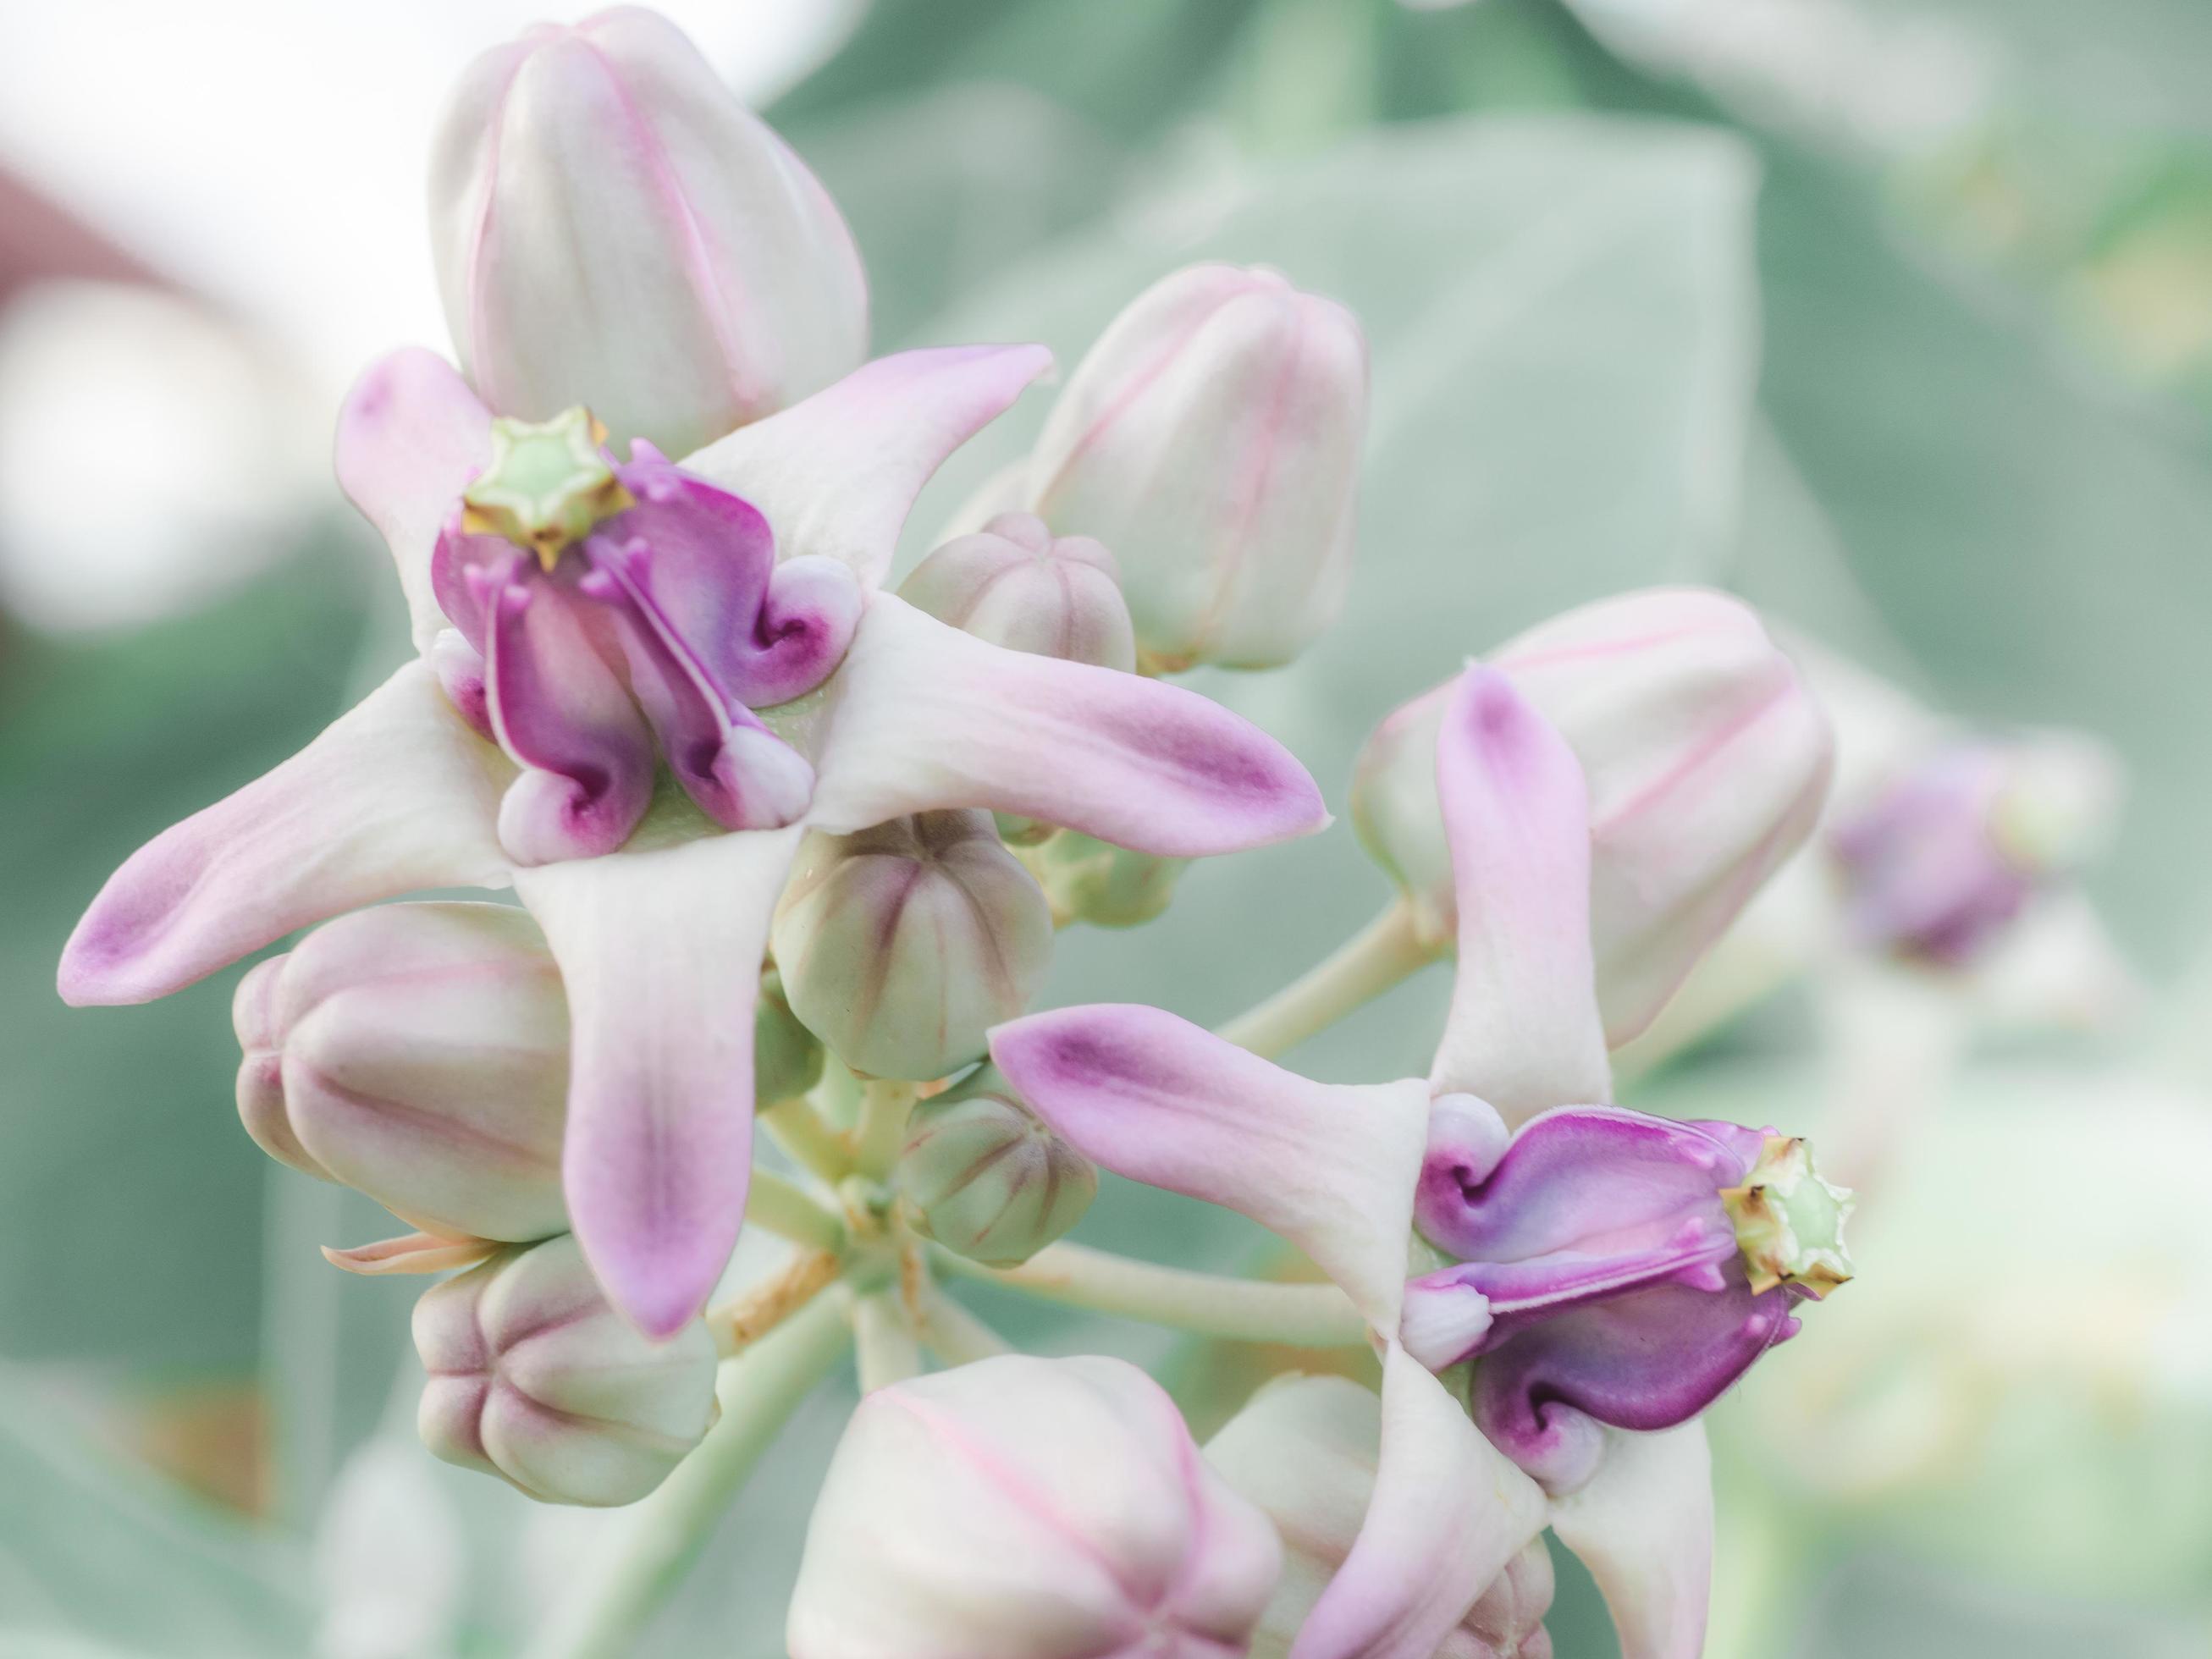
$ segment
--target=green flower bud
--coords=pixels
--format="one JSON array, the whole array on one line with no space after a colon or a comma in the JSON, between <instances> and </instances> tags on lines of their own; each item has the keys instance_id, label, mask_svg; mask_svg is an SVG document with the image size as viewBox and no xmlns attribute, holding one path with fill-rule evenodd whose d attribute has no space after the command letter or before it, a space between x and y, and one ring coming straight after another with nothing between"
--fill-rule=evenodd
<instances>
[{"instance_id":1,"label":"green flower bud","mask_svg":"<svg viewBox=\"0 0 2212 1659\"><path fill-rule=\"evenodd\" d=\"M918 1231L962 1257L995 1267L1015 1267L1067 1232L1085 1212L1097 1191L1096 1166L1026 1108L994 1067L986 1066L975 1080L916 1106L896 1179Z\"/></svg>"},{"instance_id":2,"label":"green flower bud","mask_svg":"<svg viewBox=\"0 0 2212 1659\"><path fill-rule=\"evenodd\" d=\"M781 975L772 969L763 975L760 996L756 1006L754 1044L755 1098L763 1109L802 1095L813 1087L823 1075L824 1059L822 1045L793 1014L783 991Z\"/></svg>"},{"instance_id":3,"label":"green flower bud","mask_svg":"<svg viewBox=\"0 0 2212 1659\"><path fill-rule=\"evenodd\" d=\"M1131 927L1154 920L1170 906L1176 884L1189 860L1144 854L1111 845L1076 831L1061 830L1037 846L1020 848L1020 855L1048 899L1054 921L1063 925L1074 921L1109 927Z\"/></svg>"},{"instance_id":4,"label":"green flower bud","mask_svg":"<svg viewBox=\"0 0 2212 1659\"><path fill-rule=\"evenodd\" d=\"M1000 842L987 811L937 811L898 819L848 836L811 835L803 847L774 924L771 943L792 1012L854 1071L869 1076L925 1080L943 1076L981 1054L988 1029L1021 1012L1041 983L1050 954L1053 917L1036 882Z\"/></svg>"}]
</instances>

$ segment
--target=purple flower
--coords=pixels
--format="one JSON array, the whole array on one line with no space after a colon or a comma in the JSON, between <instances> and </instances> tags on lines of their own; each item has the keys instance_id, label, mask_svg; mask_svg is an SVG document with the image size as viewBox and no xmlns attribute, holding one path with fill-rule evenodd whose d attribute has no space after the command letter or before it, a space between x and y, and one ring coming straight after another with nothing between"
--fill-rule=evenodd
<instances>
[{"instance_id":1,"label":"purple flower","mask_svg":"<svg viewBox=\"0 0 2212 1659\"><path fill-rule=\"evenodd\" d=\"M802 404L738 430L672 467L642 446L623 464L599 453L581 416L550 432L501 428L451 367L426 351L400 351L366 374L341 416L339 479L392 547L419 654L289 763L153 841L112 877L68 943L59 986L72 1004L128 1004L167 994L305 924L424 888L515 886L560 962L573 1026L563 1187L578 1239L615 1304L651 1334L676 1331L702 1306L742 1224L750 1149L752 1011L771 914L805 829L846 835L910 813L975 807L1031 817L1166 856L1215 854L1312 831L1327 819L1313 781L1281 746L1205 698L1136 676L1000 648L936 621L878 587L912 499L947 454L1007 406L1050 362L1041 347L982 346L915 351L876 361Z\"/></svg>"},{"instance_id":2,"label":"purple flower","mask_svg":"<svg viewBox=\"0 0 2212 1659\"><path fill-rule=\"evenodd\" d=\"M1382 1449L1361 1534L1300 1632L1294 1659L1428 1656L1546 1520L1598 1577L1632 1656L1692 1656L1701 1639L1711 1539L1705 1449L1694 1415L1783 1333L1796 1290L1763 1283L1774 1264L1813 1278L1821 1195L1775 1161L1793 1144L1724 1124L1678 1125L1614 1108L1593 962L1589 789L1572 750L1501 671L1476 665L1452 689L1437 742L1437 784L1453 882L1459 958L1450 1013L1429 1078L1353 1088L1308 1082L1161 1011L1129 1006L1079 1008L1030 1016L994 1033L994 1059L1036 1111L1087 1156L1119 1174L1236 1208L1297 1244L1359 1307L1383 1350ZM1459 1263L1407 1281L1408 1239L1417 1226ZM1430 1369L1474 1355L1473 1418Z\"/></svg>"}]
</instances>

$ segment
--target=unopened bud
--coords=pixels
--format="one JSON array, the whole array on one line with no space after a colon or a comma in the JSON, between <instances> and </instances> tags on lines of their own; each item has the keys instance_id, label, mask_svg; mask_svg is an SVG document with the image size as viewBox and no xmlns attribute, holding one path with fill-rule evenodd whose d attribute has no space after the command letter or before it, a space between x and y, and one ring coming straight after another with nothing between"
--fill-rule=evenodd
<instances>
[{"instance_id":1,"label":"unopened bud","mask_svg":"<svg viewBox=\"0 0 2212 1659\"><path fill-rule=\"evenodd\" d=\"M311 933L291 952L260 964L240 984L233 1014L244 1053L237 1091L241 1120L264 1151L296 1169L355 1188L428 1233L516 1241L544 1237L568 1226L559 1175L568 1077L568 1022L558 971L534 921L520 908L486 903L422 903L379 907L348 915Z\"/></svg>"},{"instance_id":2,"label":"unopened bud","mask_svg":"<svg viewBox=\"0 0 2212 1659\"><path fill-rule=\"evenodd\" d=\"M786 1635L793 1659L862 1659L890 1653L991 1656L991 1659L1113 1659L1135 1653L1240 1653L1275 1583L1281 1549L1265 1516L1204 1466L1172 1401L1143 1371L1115 1358L1007 1356L878 1389L864 1397L836 1453L812 1516Z\"/></svg>"},{"instance_id":3,"label":"unopened bud","mask_svg":"<svg viewBox=\"0 0 2212 1659\"><path fill-rule=\"evenodd\" d=\"M1051 914L1035 881L1000 842L987 811L935 811L904 817L846 836L814 834L805 843L773 926L773 949L791 1009L848 1067L868 1076L926 1080L941 1077L981 1053L988 1028L1020 1013L1038 988L1050 957Z\"/></svg>"},{"instance_id":4,"label":"unopened bud","mask_svg":"<svg viewBox=\"0 0 2212 1659\"><path fill-rule=\"evenodd\" d=\"M1097 1190L1097 1168L1020 1102L994 1067L985 1066L981 1079L915 1106L896 1178L919 1231L964 1258L996 1267L1015 1267L1067 1232L1087 1210Z\"/></svg>"},{"instance_id":5,"label":"unopened bud","mask_svg":"<svg viewBox=\"0 0 2212 1659\"><path fill-rule=\"evenodd\" d=\"M926 557L900 587L901 597L942 621L1006 648L1129 672L1135 667L1135 643L1127 605L1121 592L1117 564L1104 544L1087 536L1055 537L1043 521L1029 514L1010 513L995 516L979 532L949 540Z\"/></svg>"},{"instance_id":6,"label":"unopened bud","mask_svg":"<svg viewBox=\"0 0 2212 1659\"><path fill-rule=\"evenodd\" d=\"M571 404L588 404L623 442L642 436L677 456L795 401L856 368L866 354L866 280L848 228L822 185L781 140L737 101L690 41L663 17L623 6L572 27L542 25L477 58L457 86L436 139L431 184L433 240L447 317L465 366L484 399L501 413L541 420Z\"/></svg>"},{"instance_id":7,"label":"unopened bud","mask_svg":"<svg viewBox=\"0 0 2212 1659\"><path fill-rule=\"evenodd\" d=\"M1206 1446L1206 1461L1233 1489L1258 1505L1275 1524L1286 1546L1284 1571L1249 1649L1253 1659L1283 1659L1322 1590L1343 1564L1366 1516L1382 1443L1380 1403L1372 1391L1346 1377L1291 1375L1265 1386ZM1553 1598L1554 1574L1540 1535L1523 1548L1481 1595L1455 1628L1435 1650L1435 1659L1548 1659L1553 1649L1542 1622Z\"/></svg>"},{"instance_id":8,"label":"unopened bud","mask_svg":"<svg viewBox=\"0 0 2212 1659\"><path fill-rule=\"evenodd\" d=\"M819 1080L825 1060L822 1044L795 1017L783 992L781 975L773 970L764 974L755 1017L754 1043L755 1099L764 1108L802 1096Z\"/></svg>"},{"instance_id":9,"label":"unopened bud","mask_svg":"<svg viewBox=\"0 0 2212 1659\"><path fill-rule=\"evenodd\" d=\"M1140 295L1111 323L1060 392L1032 456L1022 497L1057 533L1096 537L1115 551L1142 662L1148 671L1173 672L1202 663L1253 669L1289 662L1336 617L1348 588L1355 527L1356 486L1367 405L1367 350L1358 321L1342 306L1297 290L1273 271L1201 264L1170 276Z\"/></svg>"},{"instance_id":10,"label":"unopened bud","mask_svg":"<svg viewBox=\"0 0 2212 1659\"><path fill-rule=\"evenodd\" d=\"M1079 921L1107 927L1131 927L1154 920L1170 906L1176 883L1189 860L1150 854L1114 846L1077 831L1061 830L1035 847L1024 847L1020 854L1047 896L1055 921Z\"/></svg>"},{"instance_id":11,"label":"unopened bud","mask_svg":"<svg viewBox=\"0 0 2212 1659\"><path fill-rule=\"evenodd\" d=\"M1696 590L1652 590L1589 605L1540 625L1490 656L1571 744L1589 785L1592 843L1591 913L1598 991L1609 1042L1624 1043L1647 1026L1700 957L1813 829L1826 793L1832 749L1828 725L1796 667L1748 607L1723 594ZM1407 893L1423 935L1440 944L1451 939L1455 916L1451 870L1437 792L1435 754L1449 684L1395 709L1370 736L1356 764L1350 807L1361 843Z\"/></svg>"},{"instance_id":12,"label":"unopened bud","mask_svg":"<svg viewBox=\"0 0 2212 1659\"><path fill-rule=\"evenodd\" d=\"M447 1462L495 1474L540 1501L599 1506L631 1503L651 1492L702 1439L716 1418L714 1345L703 1322L695 1321L664 1343L645 1339L605 1300L571 1235L505 1253L425 1292L414 1310L413 1338L428 1377L417 1419L422 1440Z\"/></svg>"}]
</instances>

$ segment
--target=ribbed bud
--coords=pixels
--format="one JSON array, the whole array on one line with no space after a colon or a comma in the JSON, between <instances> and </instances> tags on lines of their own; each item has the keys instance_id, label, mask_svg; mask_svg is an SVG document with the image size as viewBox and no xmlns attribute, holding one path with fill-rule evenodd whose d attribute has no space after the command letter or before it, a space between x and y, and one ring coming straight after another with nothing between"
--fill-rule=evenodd
<instances>
[{"instance_id":1,"label":"ribbed bud","mask_svg":"<svg viewBox=\"0 0 2212 1659\"><path fill-rule=\"evenodd\" d=\"M245 1054L237 1084L240 1114L249 1133L271 1156L305 1172L354 1187L426 1232L513 1241L540 1238L567 1228L559 1173L568 1078L568 1022L559 975L536 925L522 909L482 902L380 906L344 917L312 933L293 951L260 964L240 983L233 1018Z\"/></svg>"},{"instance_id":2,"label":"ribbed bud","mask_svg":"<svg viewBox=\"0 0 2212 1659\"><path fill-rule=\"evenodd\" d=\"M1203 663L1252 669L1289 662L1336 617L1347 589L1353 549L1357 480L1367 404L1367 347L1356 319L1340 305L1300 292L1273 271L1203 264L1170 276L1140 295L1111 323L1061 390L1032 455L1021 499L1059 534L1097 537L1119 560L1141 664L1150 672L1172 672Z\"/></svg>"},{"instance_id":3,"label":"ribbed bud","mask_svg":"<svg viewBox=\"0 0 2212 1659\"><path fill-rule=\"evenodd\" d=\"M896 1181L919 1231L964 1258L996 1267L1015 1267L1067 1232L1087 1210L1097 1190L1097 1168L1020 1102L994 1067L985 1066L979 1079L915 1106Z\"/></svg>"},{"instance_id":4,"label":"ribbed bud","mask_svg":"<svg viewBox=\"0 0 2212 1659\"><path fill-rule=\"evenodd\" d=\"M1609 1042L1618 1046L1642 1030L1763 882L1809 835L1826 795L1832 754L1829 726L1797 670L1748 607L1718 592L1654 589L1587 605L1540 625L1491 655L1571 744L1589 783L1592 843L1591 904L1598 989ZM1356 763L1350 807L1361 843L1408 894L1425 936L1449 939L1455 907L1437 793L1435 754L1449 684L1399 708L1371 735Z\"/></svg>"},{"instance_id":5,"label":"ribbed bud","mask_svg":"<svg viewBox=\"0 0 2212 1659\"><path fill-rule=\"evenodd\" d=\"M1040 984L1051 953L1051 914L1035 881L1000 842L988 811L938 811L897 819L849 836L811 835L803 847L773 926L772 945L791 1010L851 1068L864 1075L924 1080L942 1077L981 1053L988 1028L1020 1013Z\"/></svg>"},{"instance_id":6,"label":"ribbed bud","mask_svg":"<svg viewBox=\"0 0 2212 1659\"><path fill-rule=\"evenodd\" d=\"M1116 561L1104 544L1087 536L1057 536L1032 514L1006 513L993 518L980 532L951 539L927 556L899 587L900 596L934 617L978 637L1007 648L1127 672L1134 670L1136 646L1128 607L1121 592Z\"/></svg>"},{"instance_id":7,"label":"ribbed bud","mask_svg":"<svg viewBox=\"0 0 2212 1659\"><path fill-rule=\"evenodd\" d=\"M1231 1486L1259 1506L1275 1524L1285 1544L1283 1573L1249 1650L1253 1659L1284 1659L1310 1610L1347 1555L1365 1516L1375 1479L1381 1438L1380 1402L1370 1390L1344 1377L1290 1376L1266 1385L1206 1446L1206 1460ZM1435 1652L1435 1659L1549 1659L1553 1647L1542 1622L1553 1600L1554 1574L1540 1535L1514 1558Z\"/></svg>"},{"instance_id":8,"label":"ribbed bud","mask_svg":"<svg viewBox=\"0 0 2212 1659\"><path fill-rule=\"evenodd\" d=\"M787 146L736 100L690 41L664 17L623 6L573 26L542 25L477 58L457 86L435 139L430 196L433 243L447 321L466 369L486 401L502 414L541 420L571 404L589 404L621 443L642 436L676 456L794 402L856 368L866 353L866 287L854 242L833 201Z\"/></svg>"},{"instance_id":9,"label":"ribbed bud","mask_svg":"<svg viewBox=\"0 0 2212 1659\"><path fill-rule=\"evenodd\" d=\"M788 1005L779 973L764 973L755 1018L754 1042L755 1100L764 1108L801 1096L812 1087L823 1074L824 1058L821 1043L798 1019Z\"/></svg>"},{"instance_id":10,"label":"ribbed bud","mask_svg":"<svg viewBox=\"0 0 2212 1659\"><path fill-rule=\"evenodd\" d=\"M428 1377L418 1414L418 1430L429 1449L447 1462L497 1474L540 1501L598 1506L629 1504L649 1493L696 1444L716 1419L714 1345L703 1322L695 1321L664 1343L647 1340L605 1301L571 1235L509 1251L426 1291L413 1313L413 1339Z\"/></svg>"},{"instance_id":11,"label":"ribbed bud","mask_svg":"<svg viewBox=\"0 0 2212 1659\"><path fill-rule=\"evenodd\" d=\"M836 1454L813 1513L786 1635L793 1659L871 1659L890 1655L959 1655L963 1659L1120 1659L1138 1653L1188 1659L1241 1652L1274 1585L1281 1550L1266 1517L1205 1467L1172 1401L1145 1373L1118 1359L1008 1355L876 1389L863 1399Z\"/></svg>"}]
</instances>

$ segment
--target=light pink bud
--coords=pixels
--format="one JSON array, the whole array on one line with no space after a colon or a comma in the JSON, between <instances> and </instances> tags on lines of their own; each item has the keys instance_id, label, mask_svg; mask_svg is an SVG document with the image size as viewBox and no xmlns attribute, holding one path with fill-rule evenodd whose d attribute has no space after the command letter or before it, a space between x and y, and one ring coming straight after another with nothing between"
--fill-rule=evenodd
<instances>
[{"instance_id":1,"label":"light pink bud","mask_svg":"<svg viewBox=\"0 0 2212 1659\"><path fill-rule=\"evenodd\" d=\"M1036 883L1000 842L988 811L938 811L896 819L849 836L811 835L803 847L772 927L773 950L791 1012L851 1068L868 1076L927 1080L944 1076L982 1054L988 1028L1024 1012L1048 965L1053 934L1050 912Z\"/></svg>"},{"instance_id":2,"label":"light pink bud","mask_svg":"<svg viewBox=\"0 0 2212 1659\"><path fill-rule=\"evenodd\" d=\"M519 908L483 902L390 905L358 912L315 931L291 952L260 964L239 986L234 1019L244 1052L237 1090L241 1120L264 1150L295 1168L356 1188L428 1233L513 1241L540 1238L567 1228L559 1172L568 1079L568 1024L559 974L533 921Z\"/></svg>"},{"instance_id":3,"label":"light pink bud","mask_svg":"<svg viewBox=\"0 0 2212 1659\"><path fill-rule=\"evenodd\" d=\"M571 27L543 24L477 58L457 86L435 140L430 193L433 242L447 318L465 366L483 397L499 414L543 421L573 405L588 405L621 445L641 436L677 456L786 406L858 367L866 349L866 281L848 228L820 183L772 131L738 102L690 40L662 16L622 6Z\"/></svg>"},{"instance_id":4,"label":"light pink bud","mask_svg":"<svg viewBox=\"0 0 2212 1659\"><path fill-rule=\"evenodd\" d=\"M1583 606L1538 626L1490 655L1570 742L1589 782L1593 847L1591 906L1598 991L1609 1042L1625 1043L1650 1022L1699 957L1812 830L1826 793L1833 749L1828 723L1796 669L1749 607L1721 593L1689 590L1650 590ZM1449 684L1394 710L1370 738L1356 763L1351 810L1362 844L1407 892L1425 936L1445 941L1454 927L1454 892L1437 790L1435 751Z\"/></svg>"},{"instance_id":5,"label":"light pink bud","mask_svg":"<svg viewBox=\"0 0 2212 1659\"><path fill-rule=\"evenodd\" d=\"M1042 520L1029 514L1000 514L976 533L957 537L933 550L908 576L899 590L902 598L963 631L1011 649L1129 672L1135 666L1135 645L1128 608L1121 593L1115 557L1102 543L1085 536L1055 537Z\"/></svg>"},{"instance_id":6,"label":"light pink bud","mask_svg":"<svg viewBox=\"0 0 2212 1659\"><path fill-rule=\"evenodd\" d=\"M588 1505L626 1504L649 1493L701 1440L716 1419L714 1344L703 1322L694 1321L665 1342L646 1339L605 1299L571 1235L511 1250L426 1291L412 1318L415 1344L428 1377L418 1414L418 1430L429 1449L447 1462L497 1474L540 1501Z\"/></svg>"},{"instance_id":7,"label":"light pink bud","mask_svg":"<svg viewBox=\"0 0 2212 1659\"><path fill-rule=\"evenodd\" d=\"M1313 1607L1348 1554L1369 1508L1381 1443L1380 1402L1370 1390L1343 1376L1291 1376L1266 1385L1206 1445L1206 1460L1230 1486L1264 1510L1286 1542L1283 1573L1249 1650L1253 1659L1283 1659ZM1553 1573L1547 1547L1540 1534L1513 1558L1435 1652L1435 1659L1549 1659L1553 1646L1542 1622L1553 1598Z\"/></svg>"},{"instance_id":8,"label":"light pink bud","mask_svg":"<svg viewBox=\"0 0 2212 1659\"><path fill-rule=\"evenodd\" d=\"M1367 404L1367 350L1358 321L1341 305L1300 292L1271 270L1202 264L1169 276L1139 297L1110 324L1061 391L1031 458L1022 497L1057 533L1095 537L1115 552L1144 666L1170 672L1203 663L1252 669L1289 662L1336 617L1348 586L1355 530L1357 479Z\"/></svg>"},{"instance_id":9,"label":"light pink bud","mask_svg":"<svg viewBox=\"0 0 2212 1659\"><path fill-rule=\"evenodd\" d=\"M1240 1651L1274 1588L1281 1548L1264 1516L1206 1467L1169 1396L1143 1372L1118 1359L1008 1355L878 1389L864 1398L836 1454L813 1514L787 1632L793 1659L883 1659L894 1655L960 1655L962 1659L1210 1659Z\"/></svg>"}]
</instances>

